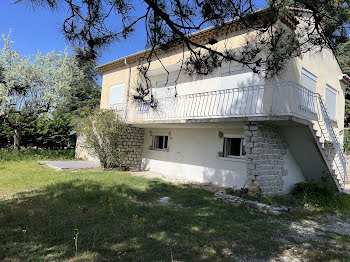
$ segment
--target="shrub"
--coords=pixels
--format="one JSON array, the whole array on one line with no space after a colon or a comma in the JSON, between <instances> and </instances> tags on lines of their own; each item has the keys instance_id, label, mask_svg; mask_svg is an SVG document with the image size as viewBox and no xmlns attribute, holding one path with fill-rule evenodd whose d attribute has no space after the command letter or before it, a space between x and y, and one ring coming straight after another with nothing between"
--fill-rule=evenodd
<instances>
[{"instance_id":1,"label":"shrub","mask_svg":"<svg viewBox=\"0 0 350 262\"><path fill-rule=\"evenodd\" d=\"M12 161L33 160L63 160L74 159L74 149L56 150L40 149L27 148L16 151L12 149L0 149L0 161Z\"/></svg>"},{"instance_id":2,"label":"shrub","mask_svg":"<svg viewBox=\"0 0 350 262\"><path fill-rule=\"evenodd\" d=\"M314 207L318 208L322 211L331 212L335 212L345 214L350 214L350 196L344 193L340 193L335 190L330 189L326 184L313 182L314 183L297 183L294 188L292 193L295 198L297 198L298 202L303 205L308 204Z\"/></svg>"},{"instance_id":3,"label":"shrub","mask_svg":"<svg viewBox=\"0 0 350 262\"><path fill-rule=\"evenodd\" d=\"M336 192L335 191L330 189L326 184L319 182L311 182L307 183L305 182L301 182L296 184L295 185L291 193L303 203L305 204L306 203L315 205L319 206L320 205L324 205L331 201L333 197Z\"/></svg>"},{"instance_id":4,"label":"shrub","mask_svg":"<svg viewBox=\"0 0 350 262\"><path fill-rule=\"evenodd\" d=\"M243 198L268 204L273 205L283 205L304 208L304 207L311 211L328 212L333 213L350 214L350 195L340 193L335 190L331 189L327 184L320 182L301 182L296 184L295 184L291 194L281 196L277 195L273 196L265 196L261 194L253 195L244 194L240 191L236 190L230 188L226 189L226 193L234 195L242 196Z\"/></svg>"},{"instance_id":5,"label":"shrub","mask_svg":"<svg viewBox=\"0 0 350 262\"><path fill-rule=\"evenodd\" d=\"M348 129L344 129L344 149L345 153L350 154L350 131Z\"/></svg>"},{"instance_id":6,"label":"shrub","mask_svg":"<svg viewBox=\"0 0 350 262\"><path fill-rule=\"evenodd\" d=\"M93 154L97 156L100 161L103 168L107 169L119 167L123 167L124 161L129 152L121 149L122 137L130 131L130 127L120 119L119 115L113 110L95 110L91 115L82 119L77 127L78 134L84 137L84 146Z\"/></svg>"}]
</instances>

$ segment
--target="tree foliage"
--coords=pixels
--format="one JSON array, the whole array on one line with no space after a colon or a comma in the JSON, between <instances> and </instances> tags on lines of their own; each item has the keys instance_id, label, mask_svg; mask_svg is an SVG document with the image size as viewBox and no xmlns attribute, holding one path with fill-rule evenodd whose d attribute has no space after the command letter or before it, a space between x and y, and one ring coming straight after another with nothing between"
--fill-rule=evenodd
<instances>
[{"instance_id":1,"label":"tree foliage","mask_svg":"<svg viewBox=\"0 0 350 262\"><path fill-rule=\"evenodd\" d=\"M87 150L91 153L97 156L100 161L102 166L106 169L119 167L119 168L123 167L123 162L128 154L129 153L121 148L122 136L126 135L130 130L130 127L121 120L114 110L99 110L97 109L90 115L82 119L78 125L77 128L78 133L84 138L84 143Z\"/></svg>"},{"instance_id":2,"label":"tree foliage","mask_svg":"<svg viewBox=\"0 0 350 262\"><path fill-rule=\"evenodd\" d=\"M338 60L342 69L343 73L350 75L350 37L346 42L338 46L338 47L336 51ZM345 113L344 126L349 126L350 124L350 90L349 86L347 86L345 92Z\"/></svg>"},{"instance_id":3,"label":"tree foliage","mask_svg":"<svg viewBox=\"0 0 350 262\"><path fill-rule=\"evenodd\" d=\"M14 132L14 148L19 150L23 127L39 118L42 113L48 112L59 104L63 97L67 95L78 82L83 78L83 74L75 58L68 55L67 51L60 53L53 51L43 55L39 52L35 55L25 56L14 50L9 36L3 35L4 46L0 51L0 68L2 68L2 76L0 84L0 115L2 118Z\"/></svg>"},{"instance_id":4,"label":"tree foliage","mask_svg":"<svg viewBox=\"0 0 350 262\"><path fill-rule=\"evenodd\" d=\"M75 45L84 47L93 58L98 51L112 42L128 38L135 30L136 23L144 23L147 36L146 45L149 49L139 67L140 75L144 78L136 89L137 93L134 98L144 100L149 96L152 85L147 76L150 63L155 59L159 59L160 52L179 45L184 51L188 51L188 55L181 60L181 69L185 69L189 74L208 74L213 70L228 62L237 62L250 68L255 72L259 72L263 64L268 76L273 76L281 71L288 60L312 49L328 47L332 49L336 48L339 43L345 42L349 31L349 0L268 0L268 9L257 11L256 5L257 0L235 0L231 1L223 0L145 0L141 3L122 0L109 1L99 0L18 0L17 2L31 2L35 7L40 6L66 11L66 17L62 26L65 36ZM218 41L215 35L206 42L197 41L192 37L194 32L213 25L217 32L227 32L233 20L241 30L250 31L254 30L258 33L253 41L248 41L238 50L227 49L219 50L216 45ZM293 24L295 18L297 22L295 28L276 27L277 22L287 20ZM297 8L289 8L287 4ZM261 55L263 51L267 55Z\"/></svg>"},{"instance_id":5,"label":"tree foliage","mask_svg":"<svg viewBox=\"0 0 350 262\"><path fill-rule=\"evenodd\" d=\"M73 127L72 115L63 112L59 110L51 113L43 113L35 120L29 123L24 124L22 128L22 134L21 145L28 148L55 149L61 149L74 147L75 143L75 134L73 131L72 133ZM13 136L14 132L6 122L0 122L0 148L10 148L13 143Z\"/></svg>"},{"instance_id":6,"label":"tree foliage","mask_svg":"<svg viewBox=\"0 0 350 262\"><path fill-rule=\"evenodd\" d=\"M61 105L59 109L64 112L71 114L75 116L76 120L87 115L97 107L99 106L101 93L101 87L97 84L100 71L96 67L96 59L89 57L89 54L84 50L77 48L75 57L77 62L77 66L82 70L82 77L78 83L74 82L74 86L71 86L70 91L64 98Z\"/></svg>"}]
</instances>

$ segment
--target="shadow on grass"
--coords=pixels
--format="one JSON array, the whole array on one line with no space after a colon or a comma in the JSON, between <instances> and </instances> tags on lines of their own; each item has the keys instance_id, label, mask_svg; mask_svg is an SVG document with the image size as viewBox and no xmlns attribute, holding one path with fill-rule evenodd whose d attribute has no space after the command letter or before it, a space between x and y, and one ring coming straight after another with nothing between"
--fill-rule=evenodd
<instances>
[{"instance_id":1,"label":"shadow on grass","mask_svg":"<svg viewBox=\"0 0 350 262\"><path fill-rule=\"evenodd\" d=\"M107 187L88 180L76 180L68 182L51 185L41 190L18 194L14 199L0 201L0 261L60 261L64 260L79 261L171 261L171 258L178 261L230 261L232 253L237 258L248 255L256 259L268 259L282 253L284 248L276 239L284 235L283 228L267 216L249 213L246 209L218 203L213 198L213 193L199 189L185 188L149 179L147 188L143 190L124 184L112 185ZM169 196L174 202L176 206L151 206L133 203L133 200L148 202L154 201L164 196ZM74 237L78 237L77 246Z\"/></svg>"}]
</instances>

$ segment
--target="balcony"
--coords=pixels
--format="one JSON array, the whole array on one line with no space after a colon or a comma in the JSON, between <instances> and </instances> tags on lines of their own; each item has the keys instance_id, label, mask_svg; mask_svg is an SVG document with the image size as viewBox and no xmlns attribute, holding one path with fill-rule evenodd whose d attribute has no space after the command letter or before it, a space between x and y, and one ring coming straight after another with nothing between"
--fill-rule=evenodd
<instances>
[{"instance_id":1,"label":"balcony","mask_svg":"<svg viewBox=\"0 0 350 262\"><path fill-rule=\"evenodd\" d=\"M130 102L126 110L125 105L110 105L115 109L124 117L126 121L131 123L174 122L209 121L234 120L245 119L247 120L272 119L276 120L282 117L295 117L304 120L317 120L319 105L316 94L294 82L284 82L267 85L261 85L230 89L220 90L163 98L157 99L157 107L153 108L146 103Z\"/></svg>"},{"instance_id":2,"label":"balcony","mask_svg":"<svg viewBox=\"0 0 350 262\"><path fill-rule=\"evenodd\" d=\"M311 91L296 83L292 82L280 82L278 83L252 86L183 95L161 98L157 100L157 107L152 108L146 103L131 102L128 106L120 105L111 105L123 118L126 122L137 125L159 123L182 123L226 121L240 121L289 120L296 121L309 126L313 130L315 138L322 151L328 142L335 151L335 156L332 161L326 160L330 164L329 168L334 175L342 181L343 186L347 179L345 159L343 153L342 145L334 130L325 105L320 95Z\"/></svg>"}]
</instances>

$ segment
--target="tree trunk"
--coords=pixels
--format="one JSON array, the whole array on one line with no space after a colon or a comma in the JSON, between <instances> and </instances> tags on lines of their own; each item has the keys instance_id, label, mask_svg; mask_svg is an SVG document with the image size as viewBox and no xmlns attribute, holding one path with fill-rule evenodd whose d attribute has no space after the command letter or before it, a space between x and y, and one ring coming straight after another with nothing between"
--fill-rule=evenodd
<instances>
[{"instance_id":1,"label":"tree trunk","mask_svg":"<svg viewBox=\"0 0 350 262\"><path fill-rule=\"evenodd\" d=\"M22 127L17 127L15 128L14 137L14 150L16 150L16 151L20 150L21 137L22 133Z\"/></svg>"}]
</instances>

